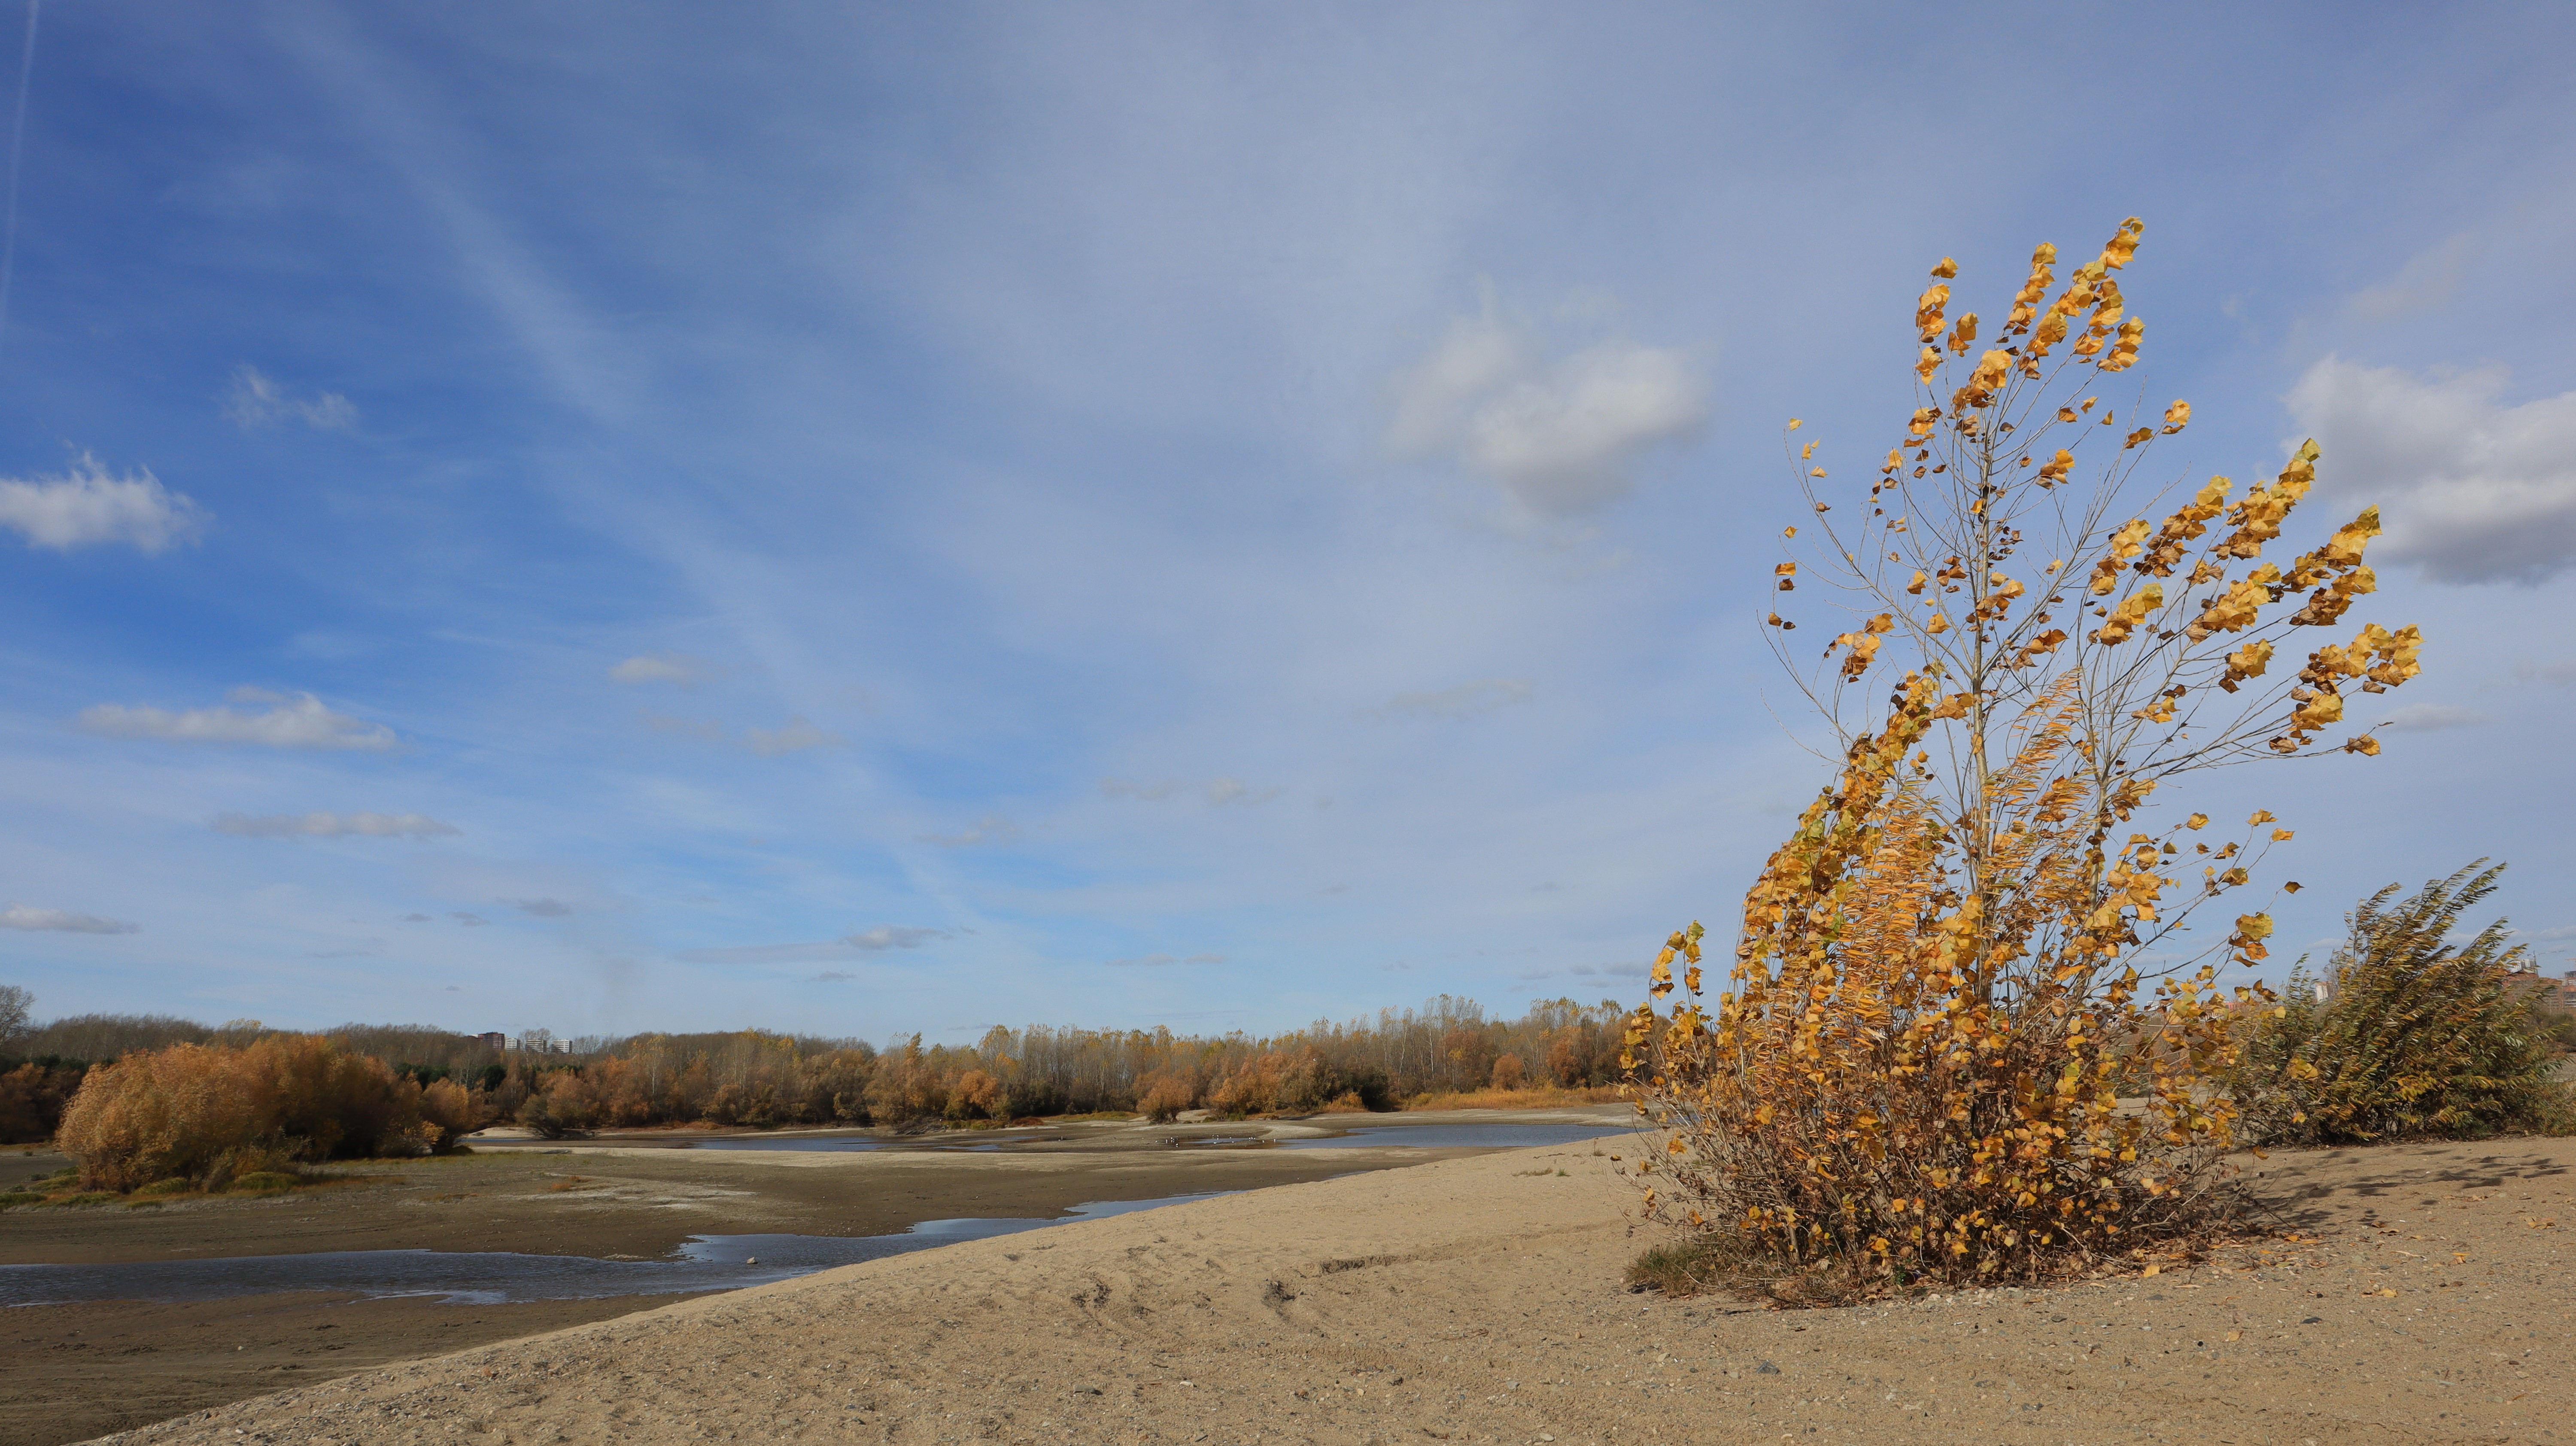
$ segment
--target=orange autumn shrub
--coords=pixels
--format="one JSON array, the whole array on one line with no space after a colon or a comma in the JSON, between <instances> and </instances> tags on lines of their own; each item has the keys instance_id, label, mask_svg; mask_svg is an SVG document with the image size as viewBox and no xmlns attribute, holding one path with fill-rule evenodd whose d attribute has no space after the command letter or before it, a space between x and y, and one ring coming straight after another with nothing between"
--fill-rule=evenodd
<instances>
[{"instance_id":1,"label":"orange autumn shrub","mask_svg":"<svg viewBox=\"0 0 2576 1446\"><path fill-rule=\"evenodd\" d=\"M242 1163L426 1153L472 1127L472 1108L464 1090L443 1080L425 1089L374 1058L346 1053L319 1036L275 1035L241 1048L187 1044L132 1055L90 1071L66 1112L55 1142L76 1161L84 1189L121 1190L176 1177L219 1185Z\"/></svg>"},{"instance_id":2,"label":"orange autumn shrub","mask_svg":"<svg viewBox=\"0 0 2576 1446\"><path fill-rule=\"evenodd\" d=\"M2199 842L2207 814L2140 829L2160 786L2220 763L2379 750L2367 734L2333 742L2346 690L2381 693L2417 675L2420 635L2367 624L2349 642L2299 643L2297 629L2329 627L2376 584L2361 555L2380 523L2371 509L2298 557L2261 560L2315 480L2315 444L2232 503L2228 478L2133 508L2128 498L2151 445L2188 425L2188 403L2126 428L2090 389L2136 362L2144 330L2118 285L2143 228L2132 218L2054 294L2056 249L2043 245L1983 352L1975 313L1947 316L1955 265L1945 259L1915 307L1917 407L1867 482L1829 490L1821 442L1793 454L1818 543L1806 573L1795 557L1774 567L1774 597L1822 579L1850 618L1813 665L1790 660L1793 620L1772 612L1768 635L1833 734L1841 765L1746 895L1723 985L1704 993L1702 926L1674 933L1653 969L1652 1002L1630 1017L1626 1055L1641 1111L1669 1133L1659 1156L1639 1164L1649 1212L1702 1232L1695 1248L1733 1280L1791 1299L1840 1299L1915 1286L2046 1280L2148 1250L2193 1251L2237 1206L2221 1156L2235 1142L2235 1100L2215 1083L2273 1002L2259 984L2222 993L2218 968L2263 959L2270 914L2234 913L2222 941L2192 948L2182 931L2200 910L2248 886L2262 853L2292 835L2258 809L2235 840Z\"/></svg>"}]
</instances>

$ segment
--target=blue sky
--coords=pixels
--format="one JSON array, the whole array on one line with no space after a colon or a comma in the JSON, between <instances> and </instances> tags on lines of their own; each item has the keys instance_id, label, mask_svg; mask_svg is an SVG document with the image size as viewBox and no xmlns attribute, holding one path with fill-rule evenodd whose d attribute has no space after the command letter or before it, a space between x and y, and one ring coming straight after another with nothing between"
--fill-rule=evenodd
<instances>
[{"instance_id":1,"label":"blue sky","mask_svg":"<svg viewBox=\"0 0 2576 1446\"><path fill-rule=\"evenodd\" d=\"M2308 885L2282 922L2283 962L2365 891L2495 855L2515 866L2500 902L2559 971L2576 942L2563 716L2576 699L2576 358L2576 111L2565 103L2576 16L2564 7L891 6L55 4L36 29L0 369L1 977L34 989L40 1016L112 1008L317 1026L357 1017L563 1033L742 1026L959 1039L998 1021L1266 1030L1453 991L1514 1011L1532 997L1631 998L1660 935L1695 915L1720 924L1819 774L1757 634L1777 527L1794 520L1778 425L1873 437L1908 401L1911 301L1933 259L1959 257L1962 297L2010 290L2033 241L2087 248L2130 213L2148 224L2125 290L2148 324L2144 384L2195 403L2195 426L2157 455L2176 476L2258 472L2314 432L2331 510L2384 506L2376 620L2421 623L2431 643L2383 755L2205 776L2176 807L2272 808L2301 831L2273 868Z\"/></svg>"}]
</instances>

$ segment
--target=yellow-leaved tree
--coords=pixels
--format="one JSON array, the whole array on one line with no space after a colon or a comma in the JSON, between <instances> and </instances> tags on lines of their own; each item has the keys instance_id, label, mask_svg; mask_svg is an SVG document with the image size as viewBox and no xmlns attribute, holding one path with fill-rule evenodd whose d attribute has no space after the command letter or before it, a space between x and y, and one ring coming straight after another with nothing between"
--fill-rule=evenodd
<instances>
[{"instance_id":1,"label":"yellow-leaved tree","mask_svg":"<svg viewBox=\"0 0 2576 1446\"><path fill-rule=\"evenodd\" d=\"M2205 1241L2231 1208L2219 1157L2232 1143L2230 1099L2207 1084L2265 992L2218 987L2220 965L2261 961L2272 920L2235 900L2268 847L2291 836L2258 808L2238 831L2196 812L2154 829L2139 826L2177 775L2244 760L2379 750L2366 732L2337 738L2349 695L2398 687L2418 672L2418 630L2337 626L2375 580L2362 555L2380 523L2368 509L2298 555L2265 557L2314 483L2319 450L2304 444L2274 478L2240 490L2222 476L2196 487L2148 474L2153 444L2186 428L2191 407L2108 395L2138 359L2144 329L2118 285L2143 230L2134 217L2060 282L2055 247L2041 245L1999 321L1951 311L1952 261L1938 264L1914 314L1918 403L1882 457L1828 467L1828 446L1788 436L1813 548L1775 568L1777 605L1820 592L1847 623L1814 660L1776 611L1766 633L1832 733L1841 764L1749 890L1723 985L1705 990L1701 925L1673 934L1626 1034L1638 1103L1668 1142L1642 1169L1648 1213L1699 1229L1690 1249L1706 1272L1813 1301L1923 1286L2046 1279ZM2193 948L2184 926L2203 912L2228 922Z\"/></svg>"}]
</instances>

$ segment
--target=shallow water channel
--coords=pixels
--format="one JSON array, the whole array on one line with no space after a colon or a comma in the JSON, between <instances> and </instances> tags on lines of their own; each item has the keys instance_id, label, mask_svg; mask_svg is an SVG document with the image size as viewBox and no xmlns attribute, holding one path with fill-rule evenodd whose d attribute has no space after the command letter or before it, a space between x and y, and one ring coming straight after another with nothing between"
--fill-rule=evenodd
<instances>
[{"instance_id":1,"label":"shallow water channel","mask_svg":"<svg viewBox=\"0 0 2576 1446\"><path fill-rule=\"evenodd\" d=\"M372 1297L433 1296L455 1304L486 1304L739 1289L918 1250L1210 1198L1197 1194L1079 1205L1061 1218L948 1219L922 1222L901 1233L857 1238L775 1234L695 1236L663 1259L631 1260L499 1252L377 1250L95 1265L0 1265L0 1307L108 1300L184 1301L297 1291L350 1292Z\"/></svg>"},{"instance_id":2,"label":"shallow water channel","mask_svg":"<svg viewBox=\"0 0 2576 1446\"><path fill-rule=\"evenodd\" d=\"M1278 1138L1262 1133L1171 1136L1167 1143L1178 1148L1466 1148L1497 1149L1575 1144L1631 1132L1634 1126L1551 1122L1465 1122L1421 1125L1396 1124L1347 1127L1330 1136ZM893 1137L849 1135L745 1136L691 1142L683 1147L696 1149L825 1152L865 1151L904 1147L993 1153L1062 1140L1066 1136L1014 1137L979 1143L954 1142L934 1137L920 1140Z\"/></svg>"},{"instance_id":3,"label":"shallow water channel","mask_svg":"<svg viewBox=\"0 0 2576 1446\"><path fill-rule=\"evenodd\" d=\"M1569 1123L1470 1123L1362 1126L1334 1136L1279 1139L1277 1145L1290 1149L1380 1147L1419 1148L1513 1148L1575 1144L1634 1132L1634 1126Z\"/></svg>"}]
</instances>

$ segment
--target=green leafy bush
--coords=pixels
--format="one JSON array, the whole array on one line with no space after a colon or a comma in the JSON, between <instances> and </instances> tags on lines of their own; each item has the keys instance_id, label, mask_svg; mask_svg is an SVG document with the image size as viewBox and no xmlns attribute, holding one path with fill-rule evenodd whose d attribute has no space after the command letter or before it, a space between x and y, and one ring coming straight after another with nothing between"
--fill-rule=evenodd
<instances>
[{"instance_id":1,"label":"green leafy bush","mask_svg":"<svg viewBox=\"0 0 2576 1446\"><path fill-rule=\"evenodd\" d=\"M2329 1144L2425 1137L2472 1138L2503 1132L2564 1130L2571 1114L2567 1087L2557 1082L2537 995L2515 977L2529 951L2505 944L2511 930L2499 918L2463 944L2450 939L2463 914L2490 895L2504 867L2479 861L2394 903L2401 886L2393 883L2361 902L2348 917L2349 935L2320 979L2294 969L2289 990L2252 1031L2228 1080L2244 1114L2247 1136L2260 1143Z\"/></svg>"}]
</instances>

